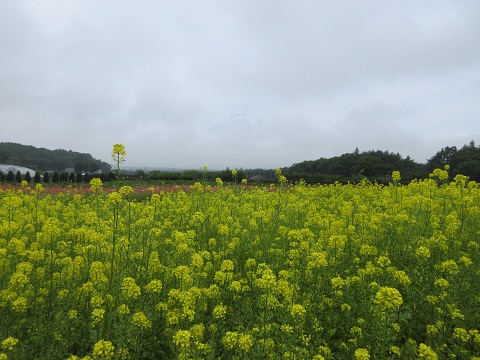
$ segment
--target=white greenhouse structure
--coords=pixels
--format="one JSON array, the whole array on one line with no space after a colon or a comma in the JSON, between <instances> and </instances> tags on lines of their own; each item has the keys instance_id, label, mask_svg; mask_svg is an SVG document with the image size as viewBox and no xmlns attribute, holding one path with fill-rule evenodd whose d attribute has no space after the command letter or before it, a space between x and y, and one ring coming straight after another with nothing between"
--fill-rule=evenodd
<instances>
[{"instance_id":1,"label":"white greenhouse structure","mask_svg":"<svg viewBox=\"0 0 480 360\"><path fill-rule=\"evenodd\" d=\"M23 177L28 171L32 177L35 175L35 170L21 166L15 165L4 164L0 164L0 171L5 175L7 175L11 170L15 175L19 170Z\"/></svg>"}]
</instances>

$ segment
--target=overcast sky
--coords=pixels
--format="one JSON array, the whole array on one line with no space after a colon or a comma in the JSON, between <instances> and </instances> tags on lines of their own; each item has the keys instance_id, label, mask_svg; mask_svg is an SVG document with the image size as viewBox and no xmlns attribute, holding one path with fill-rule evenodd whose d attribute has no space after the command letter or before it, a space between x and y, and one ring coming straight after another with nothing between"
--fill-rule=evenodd
<instances>
[{"instance_id":1,"label":"overcast sky","mask_svg":"<svg viewBox=\"0 0 480 360\"><path fill-rule=\"evenodd\" d=\"M96 158L111 163L110 153L113 143L123 143L128 151L125 166L143 167L148 166L184 168L273 168L359 150L388 150L423 163L444 146L461 146L473 140L480 145L480 0L406 0L398 1L366 0L312 0L308 1L250 0L235 1L215 0L168 1L110 0L0 0L0 142L13 142L51 149L64 149L89 153Z\"/></svg>"}]
</instances>

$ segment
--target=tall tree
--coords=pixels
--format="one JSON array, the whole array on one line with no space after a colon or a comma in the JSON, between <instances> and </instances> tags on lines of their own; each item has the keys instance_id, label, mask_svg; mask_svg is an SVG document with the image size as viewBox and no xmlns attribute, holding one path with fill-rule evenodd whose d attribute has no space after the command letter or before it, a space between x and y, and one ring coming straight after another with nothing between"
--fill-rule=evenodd
<instances>
[{"instance_id":1,"label":"tall tree","mask_svg":"<svg viewBox=\"0 0 480 360\"><path fill-rule=\"evenodd\" d=\"M62 182L68 182L69 180L69 173L64 171L62 171L61 173L60 171L59 177L59 181Z\"/></svg>"},{"instance_id":2,"label":"tall tree","mask_svg":"<svg viewBox=\"0 0 480 360\"><path fill-rule=\"evenodd\" d=\"M15 178L15 175L13 171L11 170L9 170L7 176L7 182L14 182Z\"/></svg>"},{"instance_id":3,"label":"tall tree","mask_svg":"<svg viewBox=\"0 0 480 360\"><path fill-rule=\"evenodd\" d=\"M446 146L448 147L443 148L439 151L431 158L427 161L427 165L431 171L435 169L436 168L443 168L446 164L450 165L458 150L457 150L456 146L451 146L453 147Z\"/></svg>"},{"instance_id":4,"label":"tall tree","mask_svg":"<svg viewBox=\"0 0 480 360\"><path fill-rule=\"evenodd\" d=\"M83 182L85 183L89 183L93 177L91 174L87 173L83 176Z\"/></svg>"}]
</instances>

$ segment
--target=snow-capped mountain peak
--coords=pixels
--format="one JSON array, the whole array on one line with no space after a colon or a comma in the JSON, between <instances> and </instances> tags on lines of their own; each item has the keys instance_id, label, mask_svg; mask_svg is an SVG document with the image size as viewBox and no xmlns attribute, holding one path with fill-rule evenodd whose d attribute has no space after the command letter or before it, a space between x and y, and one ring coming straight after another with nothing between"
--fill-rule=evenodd
<instances>
[{"instance_id":1,"label":"snow-capped mountain peak","mask_svg":"<svg viewBox=\"0 0 480 360\"><path fill-rule=\"evenodd\" d=\"M244 113L232 113L224 120L210 127L210 131L218 131L224 128L230 127L235 124L242 124L254 127L260 125L261 121L258 117L252 114Z\"/></svg>"}]
</instances>

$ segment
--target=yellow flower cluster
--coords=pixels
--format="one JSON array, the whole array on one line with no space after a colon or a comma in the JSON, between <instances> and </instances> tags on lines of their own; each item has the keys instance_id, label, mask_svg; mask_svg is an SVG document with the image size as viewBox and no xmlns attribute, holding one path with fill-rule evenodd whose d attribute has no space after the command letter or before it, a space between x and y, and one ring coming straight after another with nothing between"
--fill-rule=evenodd
<instances>
[{"instance_id":1,"label":"yellow flower cluster","mask_svg":"<svg viewBox=\"0 0 480 360\"><path fill-rule=\"evenodd\" d=\"M294 304L291 309L290 312L291 316L295 319L299 319L303 318L306 314L306 311L304 307L300 304Z\"/></svg>"},{"instance_id":2,"label":"yellow flower cluster","mask_svg":"<svg viewBox=\"0 0 480 360\"><path fill-rule=\"evenodd\" d=\"M357 349L356 349L354 354L355 358L355 359L360 360L366 360L370 359L370 355L367 349L363 348L359 348Z\"/></svg>"},{"instance_id":3,"label":"yellow flower cluster","mask_svg":"<svg viewBox=\"0 0 480 360\"><path fill-rule=\"evenodd\" d=\"M375 296L375 303L379 305L383 310L392 309L398 309L402 305L403 301L402 297L400 293L397 289L390 287L385 286L380 288L377 292Z\"/></svg>"},{"instance_id":4,"label":"yellow flower cluster","mask_svg":"<svg viewBox=\"0 0 480 360\"><path fill-rule=\"evenodd\" d=\"M132 316L131 323L134 325L140 328L145 329L150 328L152 327L152 323L143 312L137 312Z\"/></svg>"},{"instance_id":5,"label":"yellow flower cluster","mask_svg":"<svg viewBox=\"0 0 480 360\"><path fill-rule=\"evenodd\" d=\"M145 291L148 293L160 293L163 287L162 281L158 279L154 279L150 281L150 283L145 286Z\"/></svg>"},{"instance_id":6,"label":"yellow flower cluster","mask_svg":"<svg viewBox=\"0 0 480 360\"><path fill-rule=\"evenodd\" d=\"M245 352L248 352L251 348L253 346L254 340L252 335L248 334L240 334L239 338L238 339L238 345L241 350Z\"/></svg>"},{"instance_id":7,"label":"yellow flower cluster","mask_svg":"<svg viewBox=\"0 0 480 360\"><path fill-rule=\"evenodd\" d=\"M117 156L124 157L127 155L125 145L120 143L115 143L117 144L114 144L112 149L112 153L111 155L114 160L115 158L116 160Z\"/></svg>"},{"instance_id":8,"label":"yellow flower cluster","mask_svg":"<svg viewBox=\"0 0 480 360\"><path fill-rule=\"evenodd\" d=\"M125 304L121 304L118 308L118 313L122 315L126 315L130 314L130 310L129 306Z\"/></svg>"},{"instance_id":9,"label":"yellow flower cluster","mask_svg":"<svg viewBox=\"0 0 480 360\"><path fill-rule=\"evenodd\" d=\"M222 342L227 349L232 349L237 345L239 336L238 332L227 331L222 340Z\"/></svg>"},{"instance_id":10,"label":"yellow flower cluster","mask_svg":"<svg viewBox=\"0 0 480 360\"><path fill-rule=\"evenodd\" d=\"M418 348L419 356L421 359L432 360L437 360L438 358L436 353L430 347L423 343L421 343Z\"/></svg>"},{"instance_id":11,"label":"yellow flower cluster","mask_svg":"<svg viewBox=\"0 0 480 360\"><path fill-rule=\"evenodd\" d=\"M391 177L392 177L392 181L395 183L399 183L401 179L401 176L399 171L393 171Z\"/></svg>"},{"instance_id":12,"label":"yellow flower cluster","mask_svg":"<svg viewBox=\"0 0 480 360\"><path fill-rule=\"evenodd\" d=\"M2 341L2 349L12 351L15 347L18 344L19 340L13 337L8 337Z\"/></svg>"},{"instance_id":13,"label":"yellow flower cluster","mask_svg":"<svg viewBox=\"0 0 480 360\"><path fill-rule=\"evenodd\" d=\"M191 335L190 331L186 330L178 330L173 339L174 344L180 348L189 348L190 346Z\"/></svg>"},{"instance_id":14,"label":"yellow flower cluster","mask_svg":"<svg viewBox=\"0 0 480 360\"><path fill-rule=\"evenodd\" d=\"M97 191L102 189L103 184L100 178L93 178L90 182L90 186L93 191Z\"/></svg>"},{"instance_id":15,"label":"yellow flower cluster","mask_svg":"<svg viewBox=\"0 0 480 360\"><path fill-rule=\"evenodd\" d=\"M114 350L115 348L112 343L112 342L104 340L100 340L94 345L93 354L93 359L105 360L109 360L113 358L114 354Z\"/></svg>"},{"instance_id":16,"label":"yellow flower cluster","mask_svg":"<svg viewBox=\"0 0 480 360\"><path fill-rule=\"evenodd\" d=\"M91 314L92 324L94 326L99 324L104 318L105 313L105 309L94 309Z\"/></svg>"},{"instance_id":17,"label":"yellow flower cluster","mask_svg":"<svg viewBox=\"0 0 480 360\"><path fill-rule=\"evenodd\" d=\"M28 301L25 297L21 296L19 296L13 301L12 302L12 309L16 312L21 313L25 313L27 309Z\"/></svg>"},{"instance_id":18,"label":"yellow flower cluster","mask_svg":"<svg viewBox=\"0 0 480 360\"><path fill-rule=\"evenodd\" d=\"M215 307L212 314L214 318L219 319L221 319L225 318L227 308L225 305L221 304Z\"/></svg>"},{"instance_id":19,"label":"yellow flower cluster","mask_svg":"<svg viewBox=\"0 0 480 360\"><path fill-rule=\"evenodd\" d=\"M119 191L119 193L126 196L130 194L134 191L132 187L130 186L122 186Z\"/></svg>"},{"instance_id":20,"label":"yellow flower cluster","mask_svg":"<svg viewBox=\"0 0 480 360\"><path fill-rule=\"evenodd\" d=\"M127 277L123 279L121 287L122 293L127 299L130 298L135 299L139 297L141 293L141 291L140 287L136 284L135 279L134 279L130 277Z\"/></svg>"}]
</instances>

